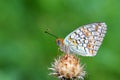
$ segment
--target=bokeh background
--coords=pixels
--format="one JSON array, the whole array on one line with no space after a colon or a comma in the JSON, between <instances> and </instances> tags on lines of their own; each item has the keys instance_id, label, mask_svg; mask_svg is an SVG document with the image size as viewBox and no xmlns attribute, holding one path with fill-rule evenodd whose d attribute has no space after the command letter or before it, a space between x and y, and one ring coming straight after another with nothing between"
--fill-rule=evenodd
<instances>
[{"instance_id":1,"label":"bokeh background","mask_svg":"<svg viewBox=\"0 0 120 80\"><path fill-rule=\"evenodd\" d=\"M85 66L85 70L87 71L87 75L84 80L120 80L120 0L0 0L0 80L57 80L57 78L52 77L48 75L50 72L47 67L51 67L51 64L57 56L58 55L57 53L58 47L55 42L55 38L52 37L47 34L43 33L46 29L50 32L56 35L61 38L63 38L69 34L72 31L78 27L85 24L96 22L105 22L108 26L108 30L105 38L101 47L98 52L98 54L94 57L85 57L79 56L80 59L81 57L81 63L86 65Z\"/></svg>"}]
</instances>

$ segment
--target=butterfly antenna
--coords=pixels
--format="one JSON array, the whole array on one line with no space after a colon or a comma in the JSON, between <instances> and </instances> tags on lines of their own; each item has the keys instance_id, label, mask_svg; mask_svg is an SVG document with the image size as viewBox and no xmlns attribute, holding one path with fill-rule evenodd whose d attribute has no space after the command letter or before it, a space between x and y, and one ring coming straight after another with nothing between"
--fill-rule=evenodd
<instances>
[{"instance_id":1,"label":"butterfly antenna","mask_svg":"<svg viewBox=\"0 0 120 80\"><path fill-rule=\"evenodd\" d=\"M53 34L48 32L49 31L46 31L44 32L56 38L59 38L57 36Z\"/></svg>"}]
</instances>

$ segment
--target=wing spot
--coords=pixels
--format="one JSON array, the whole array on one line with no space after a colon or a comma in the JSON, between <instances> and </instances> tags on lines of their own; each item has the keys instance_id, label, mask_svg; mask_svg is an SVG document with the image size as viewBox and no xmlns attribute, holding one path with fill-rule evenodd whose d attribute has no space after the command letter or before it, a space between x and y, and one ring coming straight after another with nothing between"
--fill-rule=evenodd
<instances>
[{"instance_id":1,"label":"wing spot","mask_svg":"<svg viewBox=\"0 0 120 80\"><path fill-rule=\"evenodd\" d=\"M90 50L90 53L93 54L94 52L94 50Z\"/></svg>"},{"instance_id":2,"label":"wing spot","mask_svg":"<svg viewBox=\"0 0 120 80\"><path fill-rule=\"evenodd\" d=\"M74 45L77 45L77 41L75 39L73 42Z\"/></svg>"},{"instance_id":3,"label":"wing spot","mask_svg":"<svg viewBox=\"0 0 120 80\"><path fill-rule=\"evenodd\" d=\"M89 49L93 49L94 48L92 44L91 46L90 42L87 46Z\"/></svg>"},{"instance_id":4,"label":"wing spot","mask_svg":"<svg viewBox=\"0 0 120 80\"><path fill-rule=\"evenodd\" d=\"M83 32L87 37L91 35L91 34L88 30L84 28L83 30L81 27L81 31L83 31Z\"/></svg>"},{"instance_id":5,"label":"wing spot","mask_svg":"<svg viewBox=\"0 0 120 80\"><path fill-rule=\"evenodd\" d=\"M95 31L98 31L98 26L96 26L95 29Z\"/></svg>"},{"instance_id":6,"label":"wing spot","mask_svg":"<svg viewBox=\"0 0 120 80\"><path fill-rule=\"evenodd\" d=\"M72 41L72 38L70 37L67 39L70 41Z\"/></svg>"}]
</instances>

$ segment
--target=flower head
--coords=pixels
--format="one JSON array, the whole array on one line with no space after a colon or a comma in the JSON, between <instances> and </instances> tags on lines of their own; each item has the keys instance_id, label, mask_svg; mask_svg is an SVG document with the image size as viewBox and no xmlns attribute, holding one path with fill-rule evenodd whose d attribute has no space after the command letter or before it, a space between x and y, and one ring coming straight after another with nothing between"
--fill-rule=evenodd
<instances>
[{"instance_id":1,"label":"flower head","mask_svg":"<svg viewBox=\"0 0 120 80\"><path fill-rule=\"evenodd\" d=\"M84 70L84 66L81 66L80 61L75 55L71 54L63 54L62 56L57 59L54 60L56 61L52 64L52 68L48 68L54 72L50 73L50 75L52 75L56 76L60 79L66 80L70 80L73 79L71 80L79 79L83 80L84 78L83 77L85 76L86 72Z\"/></svg>"}]
</instances>

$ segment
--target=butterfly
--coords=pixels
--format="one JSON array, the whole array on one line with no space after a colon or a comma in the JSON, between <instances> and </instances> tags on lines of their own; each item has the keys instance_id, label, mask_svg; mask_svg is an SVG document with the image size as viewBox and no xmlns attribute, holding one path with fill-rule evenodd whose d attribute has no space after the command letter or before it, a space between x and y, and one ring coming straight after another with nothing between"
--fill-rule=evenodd
<instances>
[{"instance_id":1,"label":"butterfly","mask_svg":"<svg viewBox=\"0 0 120 80\"><path fill-rule=\"evenodd\" d=\"M77 54L83 56L95 56L97 54L98 50L100 47L105 36L107 30L107 26L104 22L101 22L97 23L93 23L81 26L73 31L65 37L65 39L58 38L57 37L56 42L62 52L66 53L70 53Z\"/></svg>"}]
</instances>

